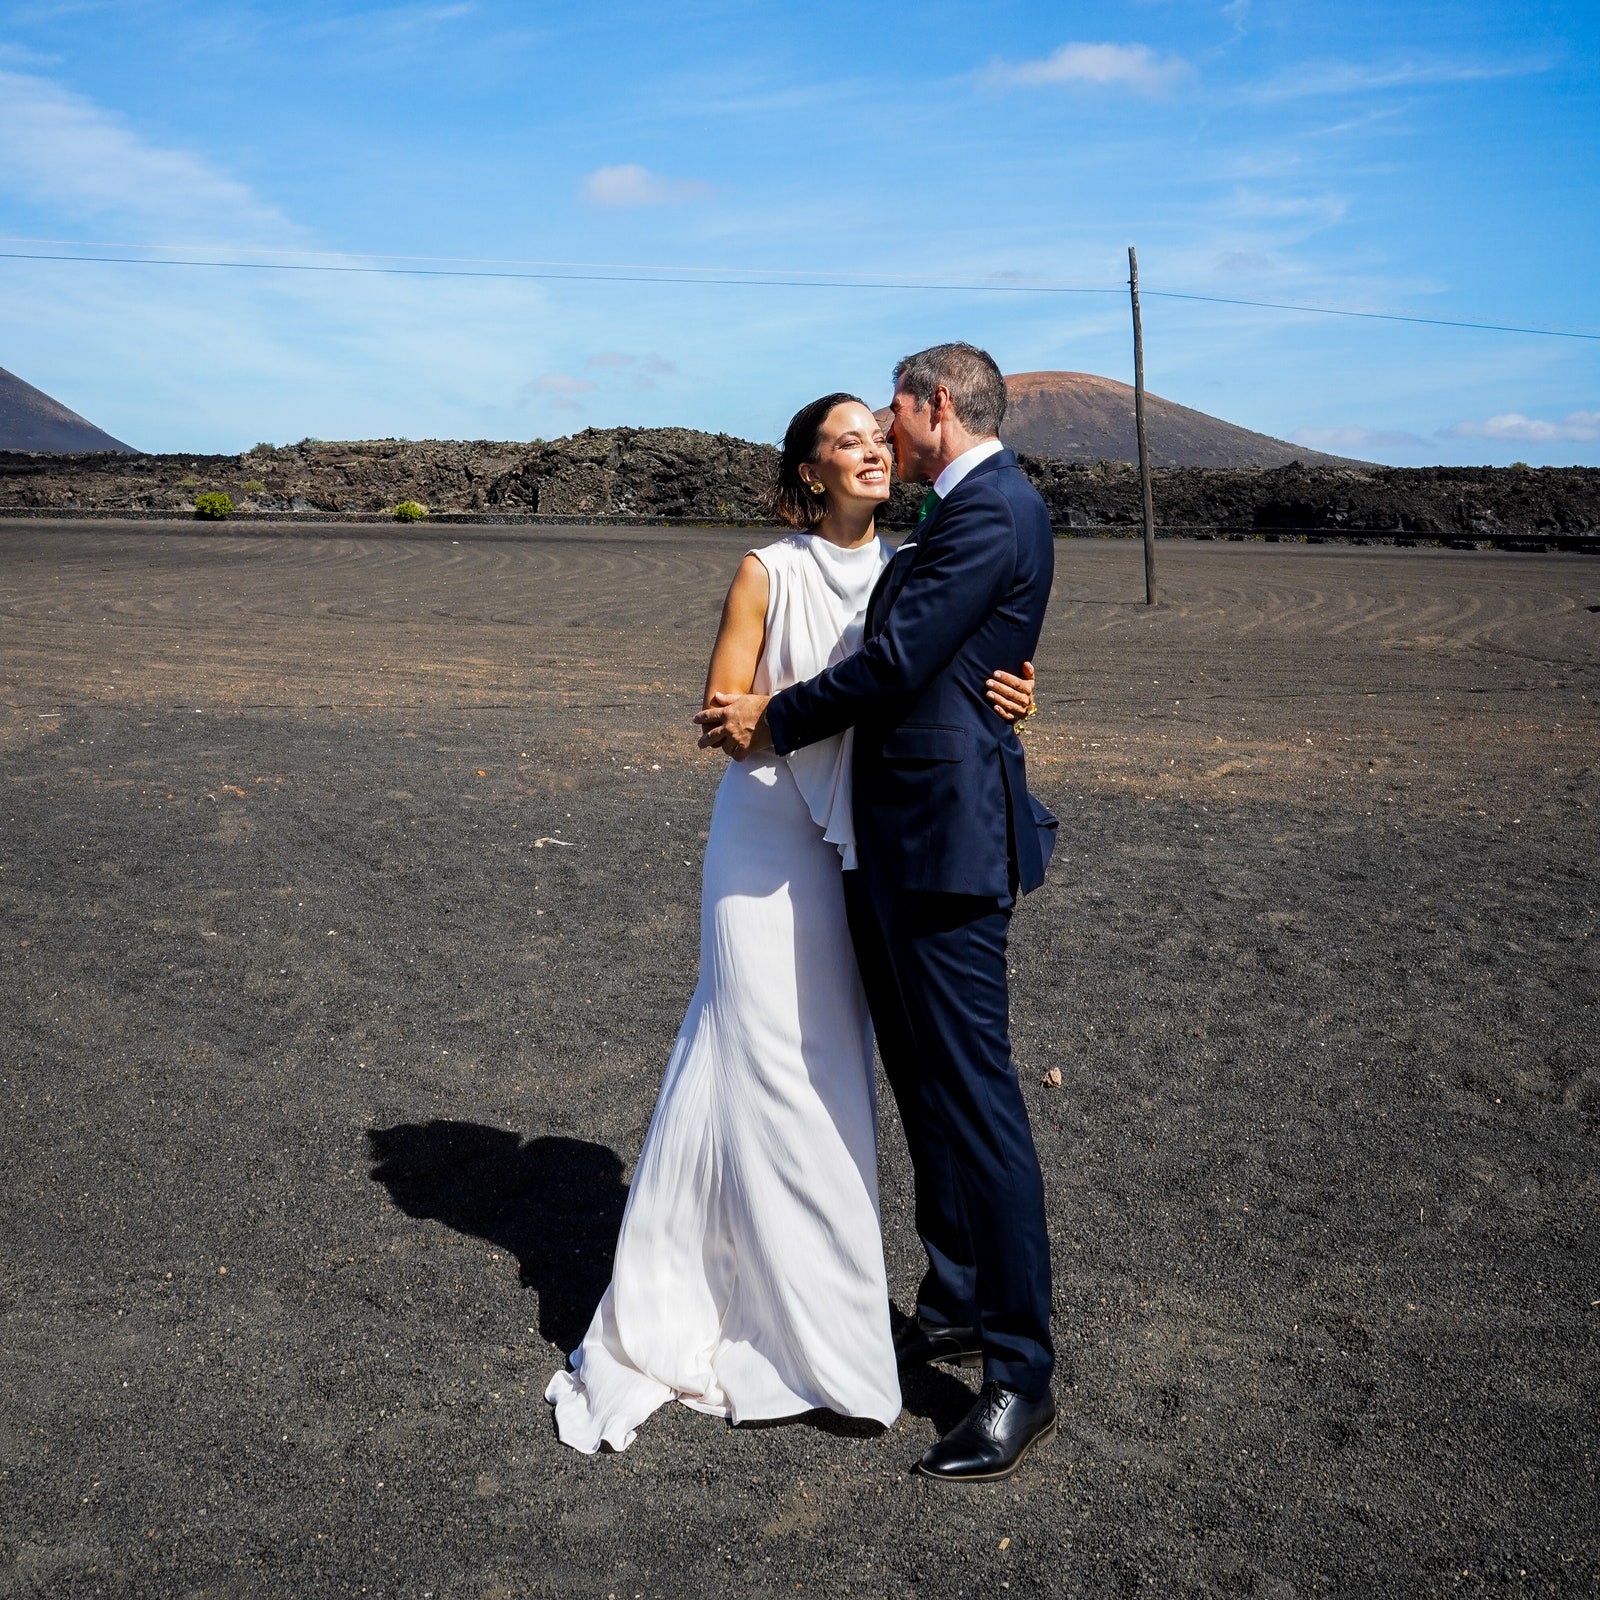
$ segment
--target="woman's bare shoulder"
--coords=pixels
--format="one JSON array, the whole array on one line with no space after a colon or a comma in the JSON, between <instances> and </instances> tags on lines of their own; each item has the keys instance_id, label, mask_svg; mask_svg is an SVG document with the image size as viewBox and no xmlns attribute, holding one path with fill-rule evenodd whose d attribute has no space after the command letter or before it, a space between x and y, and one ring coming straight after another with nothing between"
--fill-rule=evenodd
<instances>
[{"instance_id":1,"label":"woman's bare shoulder","mask_svg":"<svg viewBox=\"0 0 1600 1600\"><path fill-rule=\"evenodd\" d=\"M783 566L792 561L797 553L803 549L809 536L792 531L768 545L751 549L746 556L746 561L756 560L769 571Z\"/></svg>"},{"instance_id":2,"label":"woman's bare shoulder","mask_svg":"<svg viewBox=\"0 0 1600 1600\"><path fill-rule=\"evenodd\" d=\"M751 551L745 555L735 573L728 592L727 605L729 609L758 611L764 615L770 590L770 569L761 552Z\"/></svg>"}]
</instances>

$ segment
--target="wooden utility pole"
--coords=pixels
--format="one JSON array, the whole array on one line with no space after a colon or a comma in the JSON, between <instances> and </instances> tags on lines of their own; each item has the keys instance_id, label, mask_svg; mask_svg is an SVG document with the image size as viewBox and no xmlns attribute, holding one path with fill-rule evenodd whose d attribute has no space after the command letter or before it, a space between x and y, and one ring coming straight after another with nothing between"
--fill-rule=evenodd
<instances>
[{"instance_id":1,"label":"wooden utility pole","mask_svg":"<svg viewBox=\"0 0 1600 1600\"><path fill-rule=\"evenodd\" d=\"M1131 244L1128 251L1134 340L1135 394L1135 412L1142 499L1144 561L1146 604L1153 606L1157 603L1155 571L1153 498L1146 428L1142 332L1138 286L1138 268L1135 248Z\"/></svg>"}]
</instances>

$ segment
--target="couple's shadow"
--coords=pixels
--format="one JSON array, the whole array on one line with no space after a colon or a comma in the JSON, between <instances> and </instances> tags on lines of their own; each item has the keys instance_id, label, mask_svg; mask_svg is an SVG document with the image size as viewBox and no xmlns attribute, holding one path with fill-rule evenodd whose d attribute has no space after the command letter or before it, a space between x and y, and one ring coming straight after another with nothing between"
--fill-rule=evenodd
<instances>
[{"instance_id":1,"label":"couple's shadow","mask_svg":"<svg viewBox=\"0 0 1600 1600\"><path fill-rule=\"evenodd\" d=\"M477 1123L440 1120L368 1130L367 1139L374 1163L371 1175L407 1216L437 1221L458 1232L487 1241L505 1250L518 1261L521 1282L538 1295L540 1333L564 1352L576 1348L611 1277L614 1247L628 1193L619 1157L604 1145L552 1135L523 1140L518 1133Z\"/></svg>"},{"instance_id":2,"label":"couple's shadow","mask_svg":"<svg viewBox=\"0 0 1600 1600\"><path fill-rule=\"evenodd\" d=\"M604 1145L572 1138L545 1135L524 1141L516 1132L475 1123L439 1119L368 1130L367 1140L374 1163L371 1175L408 1217L438 1221L455 1231L493 1243L517 1259L521 1283L538 1294L540 1334L563 1352L577 1347L611 1278L615 1242L628 1196L621 1159ZM972 1406L972 1392L946 1368L924 1368L903 1380L905 1410L931 1420L942 1434ZM877 1426L817 1411L799 1419L833 1433L877 1433ZM905 1319L894 1310L896 1328Z\"/></svg>"}]
</instances>

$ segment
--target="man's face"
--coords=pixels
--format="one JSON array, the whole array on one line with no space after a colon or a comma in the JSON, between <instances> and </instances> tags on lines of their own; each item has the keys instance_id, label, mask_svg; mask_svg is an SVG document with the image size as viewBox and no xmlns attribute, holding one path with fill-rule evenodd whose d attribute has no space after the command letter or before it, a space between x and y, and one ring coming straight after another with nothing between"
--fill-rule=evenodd
<instances>
[{"instance_id":1,"label":"man's face","mask_svg":"<svg viewBox=\"0 0 1600 1600\"><path fill-rule=\"evenodd\" d=\"M932 476L928 465L937 458L941 437L937 425L940 395L938 390L932 400L920 406L904 388L897 388L890 405L892 416L888 437L894 452L897 474L906 482L926 481Z\"/></svg>"}]
</instances>

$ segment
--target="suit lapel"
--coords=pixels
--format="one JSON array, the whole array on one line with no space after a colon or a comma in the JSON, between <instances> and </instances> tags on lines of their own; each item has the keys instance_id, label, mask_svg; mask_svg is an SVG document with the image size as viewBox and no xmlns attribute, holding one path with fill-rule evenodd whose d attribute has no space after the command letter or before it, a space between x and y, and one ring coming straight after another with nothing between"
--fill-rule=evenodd
<instances>
[{"instance_id":1,"label":"suit lapel","mask_svg":"<svg viewBox=\"0 0 1600 1600\"><path fill-rule=\"evenodd\" d=\"M902 544L882 574L869 602L866 633L870 638L880 631L917 558L916 549L936 528L950 503L968 482L1004 467L1017 464L1015 454L1006 447L976 465L956 487L948 498L940 500L927 518L920 523Z\"/></svg>"},{"instance_id":2,"label":"suit lapel","mask_svg":"<svg viewBox=\"0 0 1600 1600\"><path fill-rule=\"evenodd\" d=\"M866 631L869 637L875 635L881 628L917 557L915 548L932 517L901 545L884 569L869 602Z\"/></svg>"}]
</instances>

